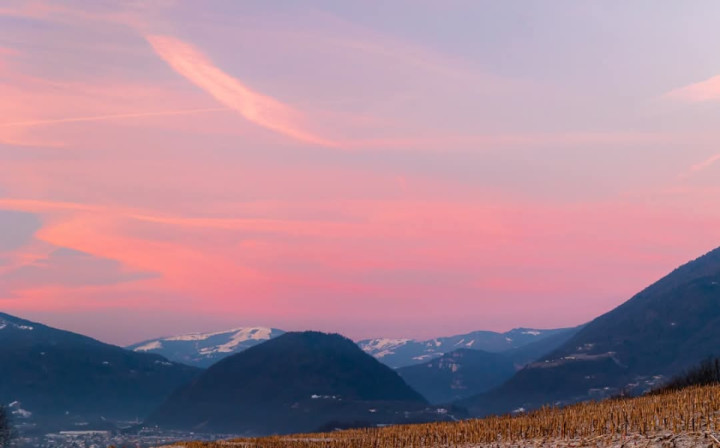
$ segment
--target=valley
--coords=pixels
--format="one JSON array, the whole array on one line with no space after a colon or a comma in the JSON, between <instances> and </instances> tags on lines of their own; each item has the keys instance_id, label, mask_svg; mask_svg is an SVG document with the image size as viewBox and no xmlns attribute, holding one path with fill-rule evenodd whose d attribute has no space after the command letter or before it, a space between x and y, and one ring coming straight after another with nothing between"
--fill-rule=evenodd
<instances>
[{"instance_id":1,"label":"valley","mask_svg":"<svg viewBox=\"0 0 720 448\"><path fill-rule=\"evenodd\" d=\"M0 384L0 394L25 446L94 446L100 440L155 446L161 443L201 438L206 440L290 434L323 434L282 439L245 439L238 443L261 447L292 446L312 447L316 438L338 447L372 446L397 441L403 446L482 446L502 441L501 447L529 441L539 446L584 446L588 443L655 443L655 439L680 446L692 437L712 438L720 409L720 386L697 387L694 378L720 379L717 362L674 384L688 384L690 388L647 395L717 353L720 345L720 249L716 249L671 272L612 311L576 328L552 330L517 329L506 333L478 332L421 342L408 339L355 342L340 335L312 331L290 332L256 327L162 338L125 349L6 314L0 314ZM188 366L152 352L172 346L174 355L194 358L205 351L220 358L206 368ZM428 361L411 360L419 348L431 357ZM402 353L409 365L393 368Z\"/></svg>"}]
</instances>

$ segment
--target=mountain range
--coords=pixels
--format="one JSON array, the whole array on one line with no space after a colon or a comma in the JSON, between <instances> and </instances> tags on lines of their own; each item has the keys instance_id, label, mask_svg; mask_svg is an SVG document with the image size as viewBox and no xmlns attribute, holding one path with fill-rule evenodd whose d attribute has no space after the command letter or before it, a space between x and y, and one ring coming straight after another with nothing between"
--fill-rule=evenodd
<instances>
[{"instance_id":1,"label":"mountain range","mask_svg":"<svg viewBox=\"0 0 720 448\"><path fill-rule=\"evenodd\" d=\"M22 423L40 424L46 427L84 425L109 420L136 420L148 416L174 391L202 373L203 369L185 365L177 360L204 367L284 335L282 330L260 327L240 328L228 331L190 334L146 341L124 349L83 336L5 314L0 314L0 397L0 403L12 404L11 411ZM438 375L429 368L418 375L409 375L419 388L436 403L486 390L513 371L506 367L523 361L525 357L536 358L558 344L557 340L570 336L572 330L541 330L517 329L500 337L501 333L481 332L433 340L433 356L442 356L442 350L460 347L489 345L498 349L513 345L520 346L498 357L471 349L460 349L471 352L465 360L476 354L492 362L483 364L464 362L462 371L454 369L446 380L457 385L464 378L474 377L459 395L446 395L438 399L437 392L423 387L423 382L444 388L441 382L423 379L423 375ZM418 419L438 418L434 415L420 417L426 410L426 406L411 406L403 405L401 414L414 415ZM398 406L385 406L386 412L379 412L374 417L392 420L400 415ZM406 347L421 344L426 354L431 341L412 343L407 342ZM365 345L365 351L378 346L379 338L371 345ZM483 373L494 369L496 376L482 377ZM353 344L355 350L371 359L358 345ZM347 411L356 419L364 416ZM514 352L525 352L515 359ZM159 354L168 354L172 361ZM401 380L404 388L410 388Z\"/></svg>"},{"instance_id":2,"label":"mountain range","mask_svg":"<svg viewBox=\"0 0 720 448\"><path fill-rule=\"evenodd\" d=\"M396 368L423 363L447 353L460 349L466 349L480 350L493 353L497 353L515 349L537 342L549 337L567 333L573 329L553 329L549 330L525 328L517 328L506 332L478 331L453 336L424 340L383 338L362 340L357 343L365 352L372 355L390 367Z\"/></svg>"},{"instance_id":3,"label":"mountain range","mask_svg":"<svg viewBox=\"0 0 720 448\"><path fill-rule=\"evenodd\" d=\"M615 309L580 327L554 330L516 329L506 333L478 332L426 341L379 339L354 342L341 336L314 332L288 333L269 328L241 328L232 331L169 337L133 345L131 351L80 335L0 313L0 403L7 404L15 419L48 428L89 428L96 422L143 419L149 424L188 430L264 434L443 419L530 410L547 404L562 405L583 400L604 398L620 393L641 394L708 357L720 355L720 248L678 268ZM158 355L159 351L209 368L190 367Z\"/></svg>"},{"instance_id":4,"label":"mountain range","mask_svg":"<svg viewBox=\"0 0 720 448\"><path fill-rule=\"evenodd\" d=\"M514 348L497 353L465 348L461 348L442 355L427 362L398 368L398 372L409 385L419 392L433 404L447 403L465 398L487 391L511 378L521 368L558 348L578 332L581 327L567 329L546 331L544 337ZM527 330L520 329L515 332L526 332Z\"/></svg>"},{"instance_id":5,"label":"mountain range","mask_svg":"<svg viewBox=\"0 0 720 448\"><path fill-rule=\"evenodd\" d=\"M0 403L13 404L12 412L19 419L53 425L60 422L83 424L89 421L107 418L131 420L144 417L161 403L174 390L200 373L200 369L172 362L158 355L133 352L80 335L0 313Z\"/></svg>"},{"instance_id":6,"label":"mountain range","mask_svg":"<svg viewBox=\"0 0 720 448\"><path fill-rule=\"evenodd\" d=\"M507 412L519 409L533 409L545 404L564 404L590 399L600 399L620 393L642 393L660 384L672 375L679 373L705 359L720 354L720 248L709 253L679 268L642 291L620 306L590 322L569 340L551 353L525 367L504 384L488 392L457 402L476 415Z\"/></svg>"},{"instance_id":7,"label":"mountain range","mask_svg":"<svg viewBox=\"0 0 720 448\"><path fill-rule=\"evenodd\" d=\"M426 340L380 338L363 340L357 342L361 349L392 368L396 368L423 363L455 350L464 348L497 353L528 347L528 362L545 353L541 347L540 340L553 349L558 345L553 342L571 333L575 329L541 329L517 328L504 333L488 331L481 331ZM171 360L193 366L205 368L224 358L283 334L283 330L264 327L241 327L236 329L204 333L191 333L148 340L125 347L132 351L158 354Z\"/></svg>"},{"instance_id":8,"label":"mountain range","mask_svg":"<svg viewBox=\"0 0 720 448\"><path fill-rule=\"evenodd\" d=\"M224 359L215 364L188 385L179 389L148 419L148 423L167 428L180 428L199 431L244 433L250 435L316 431L325 428L375 425L381 423L424 421L440 418L444 415L428 407L425 399L405 383L398 374L361 350L350 340L339 335L314 332L288 333Z\"/></svg>"}]
</instances>

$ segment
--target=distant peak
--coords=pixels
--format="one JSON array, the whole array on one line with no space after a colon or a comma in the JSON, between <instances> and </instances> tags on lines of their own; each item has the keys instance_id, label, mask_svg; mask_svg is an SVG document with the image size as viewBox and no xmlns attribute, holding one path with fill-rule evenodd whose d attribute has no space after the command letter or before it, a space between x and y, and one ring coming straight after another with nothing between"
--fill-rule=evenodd
<instances>
[{"instance_id":1,"label":"distant peak","mask_svg":"<svg viewBox=\"0 0 720 448\"><path fill-rule=\"evenodd\" d=\"M206 340L212 337L217 336L235 334L239 338L260 340L269 339L273 329L265 327L238 327L233 329L221 331L202 333L204 332L189 333L187 334L162 338L163 341L199 341Z\"/></svg>"}]
</instances>

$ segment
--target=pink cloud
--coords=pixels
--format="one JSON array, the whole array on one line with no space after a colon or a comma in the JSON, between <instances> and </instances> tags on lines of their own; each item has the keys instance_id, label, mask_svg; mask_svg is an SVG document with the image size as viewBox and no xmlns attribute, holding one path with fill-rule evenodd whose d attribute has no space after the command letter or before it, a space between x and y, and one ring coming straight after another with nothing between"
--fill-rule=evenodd
<instances>
[{"instance_id":1,"label":"pink cloud","mask_svg":"<svg viewBox=\"0 0 720 448\"><path fill-rule=\"evenodd\" d=\"M716 154L702 162L692 166L691 169L693 171L701 171L708 168L716 163L720 161L720 154Z\"/></svg>"},{"instance_id":2,"label":"pink cloud","mask_svg":"<svg viewBox=\"0 0 720 448\"><path fill-rule=\"evenodd\" d=\"M69 288L102 285L114 285L119 283L136 281L155 277L155 273L134 271L125 267L117 261L109 258L96 257L86 253L71 249L59 247L55 249L46 256L35 259L30 262L10 269L0 275L0 279L9 292L28 288L32 289L47 286L65 286Z\"/></svg>"},{"instance_id":3,"label":"pink cloud","mask_svg":"<svg viewBox=\"0 0 720 448\"><path fill-rule=\"evenodd\" d=\"M378 306L396 313L407 312L418 322L431 313L459 323L471 313L476 320L461 325L499 326L472 314L490 308L502 310L498 300L523 306L507 323L521 315L531 324L563 325L575 323L613 306L703 247L702 240L717 236L718 216L703 227L696 221L667 211L613 203L574 206L517 202L496 198L481 205L463 201L361 201L248 204L237 209L280 216L289 208L351 211L350 218L333 220L224 217L212 219L159 215L151 211L102 206L6 201L0 206L42 211L46 224L37 237L50 244L69 247L104 258L111 257L136 270L162 273L162 277L146 285L153 294L174 292L196 298L183 303L189 309L207 309L257 319L268 319L280 305L287 315L274 317L294 326L301 321L328 329L350 328L357 319L372 319ZM553 320L539 312L555 305L564 311ZM661 239L666 247L690 247L680 255L654 243ZM649 234L647 230L658 220L670 225ZM593 303L577 300L568 305L580 289ZM461 314L438 308L440 298ZM93 299L88 295L88 304L73 305L87 310ZM691 239L685 231L691 227L695 229ZM609 276L615 279L611 285L604 280ZM346 322L339 315L353 315ZM532 320L535 312L544 320ZM429 327L427 337L438 330ZM536 299L528 304L528 295Z\"/></svg>"},{"instance_id":4,"label":"pink cloud","mask_svg":"<svg viewBox=\"0 0 720 448\"><path fill-rule=\"evenodd\" d=\"M720 161L720 154L716 154L699 163L693 165L686 171L682 173L678 176L678 180L685 180L691 177L695 174L705 170L711 167Z\"/></svg>"},{"instance_id":5,"label":"pink cloud","mask_svg":"<svg viewBox=\"0 0 720 448\"><path fill-rule=\"evenodd\" d=\"M207 132L219 135L238 135L240 127L219 116L231 110L225 107L212 106L200 95L189 92L171 83L164 85L113 80L85 82L73 81L52 81L25 74L21 65L12 64L5 67L3 78L0 82L0 95L4 99L0 104L0 142L19 146L72 147L98 146L91 133L66 132L71 126L99 124L125 126L130 125L147 128ZM213 115L215 119L200 120L193 118L201 115Z\"/></svg>"},{"instance_id":6,"label":"pink cloud","mask_svg":"<svg viewBox=\"0 0 720 448\"><path fill-rule=\"evenodd\" d=\"M147 39L157 54L177 72L207 92L221 103L235 110L248 120L268 129L304 142L333 147L337 144L308 130L304 123L305 119L299 111L270 97L254 91L235 78L224 72L216 66L198 50L191 45L172 37L156 35L148 35Z\"/></svg>"},{"instance_id":7,"label":"pink cloud","mask_svg":"<svg viewBox=\"0 0 720 448\"><path fill-rule=\"evenodd\" d=\"M673 100L691 103L696 103L720 100L720 76L716 76L703 81L699 82L673 90L665 94L665 97Z\"/></svg>"},{"instance_id":8,"label":"pink cloud","mask_svg":"<svg viewBox=\"0 0 720 448\"><path fill-rule=\"evenodd\" d=\"M45 18L53 14L64 10L64 8L58 6L54 6L43 2L33 1L20 2L16 0L10 0L0 8L0 16L5 16L29 18L38 19Z\"/></svg>"},{"instance_id":9,"label":"pink cloud","mask_svg":"<svg viewBox=\"0 0 720 448\"><path fill-rule=\"evenodd\" d=\"M7 0L0 9L0 16L17 17L41 21L72 24L82 21L86 22L121 25L131 28L141 28L147 25L148 17L171 6L176 2L172 0L161 0L154 2L133 1L109 6L100 2L89 2L84 5L80 6L70 1L57 0L52 2L40 1Z\"/></svg>"},{"instance_id":10,"label":"pink cloud","mask_svg":"<svg viewBox=\"0 0 720 448\"><path fill-rule=\"evenodd\" d=\"M123 119L142 118L199 114L213 112L226 112L227 108L204 108L200 109L186 109L165 111L149 112L127 113L113 114L92 116L34 120L5 123L0 123L0 127L29 127L70 123L94 122L101 121L110 121Z\"/></svg>"}]
</instances>

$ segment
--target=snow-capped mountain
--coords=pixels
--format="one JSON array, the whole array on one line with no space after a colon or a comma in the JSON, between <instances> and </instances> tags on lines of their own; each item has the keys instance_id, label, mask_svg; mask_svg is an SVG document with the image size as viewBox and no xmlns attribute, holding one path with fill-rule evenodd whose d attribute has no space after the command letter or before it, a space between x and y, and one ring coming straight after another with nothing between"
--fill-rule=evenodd
<instances>
[{"instance_id":1,"label":"snow-capped mountain","mask_svg":"<svg viewBox=\"0 0 720 448\"><path fill-rule=\"evenodd\" d=\"M517 328L504 333L485 331L477 331L471 333L426 340L380 338L359 341L358 345L367 353L389 366L395 368L423 363L458 349L471 349L497 353L515 349L560 333L572 331L569 329L558 329L544 330L525 328Z\"/></svg>"},{"instance_id":2,"label":"snow-capped mountain","mask_svg":"<svg viewBox=\"0 0 720 448\"><path fill-rule=\"evenodd\" d=\"M392 368L396 368L423 363L458 349L471 349L497 353L521 347L572 330L566 329L543 330L524 328L517 328L504 333L486 331L477 331L471 333L427 340L417 340L406 338L381 338L364 340L357 342L361 349ZM264 327L244 327L223 331L204 333L193 333L150 340L128 346L130 350L161 355L173 361L199 367L207 367L228 356L284 334L282 330Z\"/></svg>"},{"instance_id":3,"label":"snow-capped mountain","mask_svg":"<svg viewBox=\"0 0 720 448\"><path fill-rule=\"evenodd\" d=\"M285 333L281 330L263 327L243 327L224 331L207 333L193 333L150 340L126 347L132 351L158 354L174 361L200 367L207 367L228 356L276 337Z\"/></svg>"}]
</instances>

